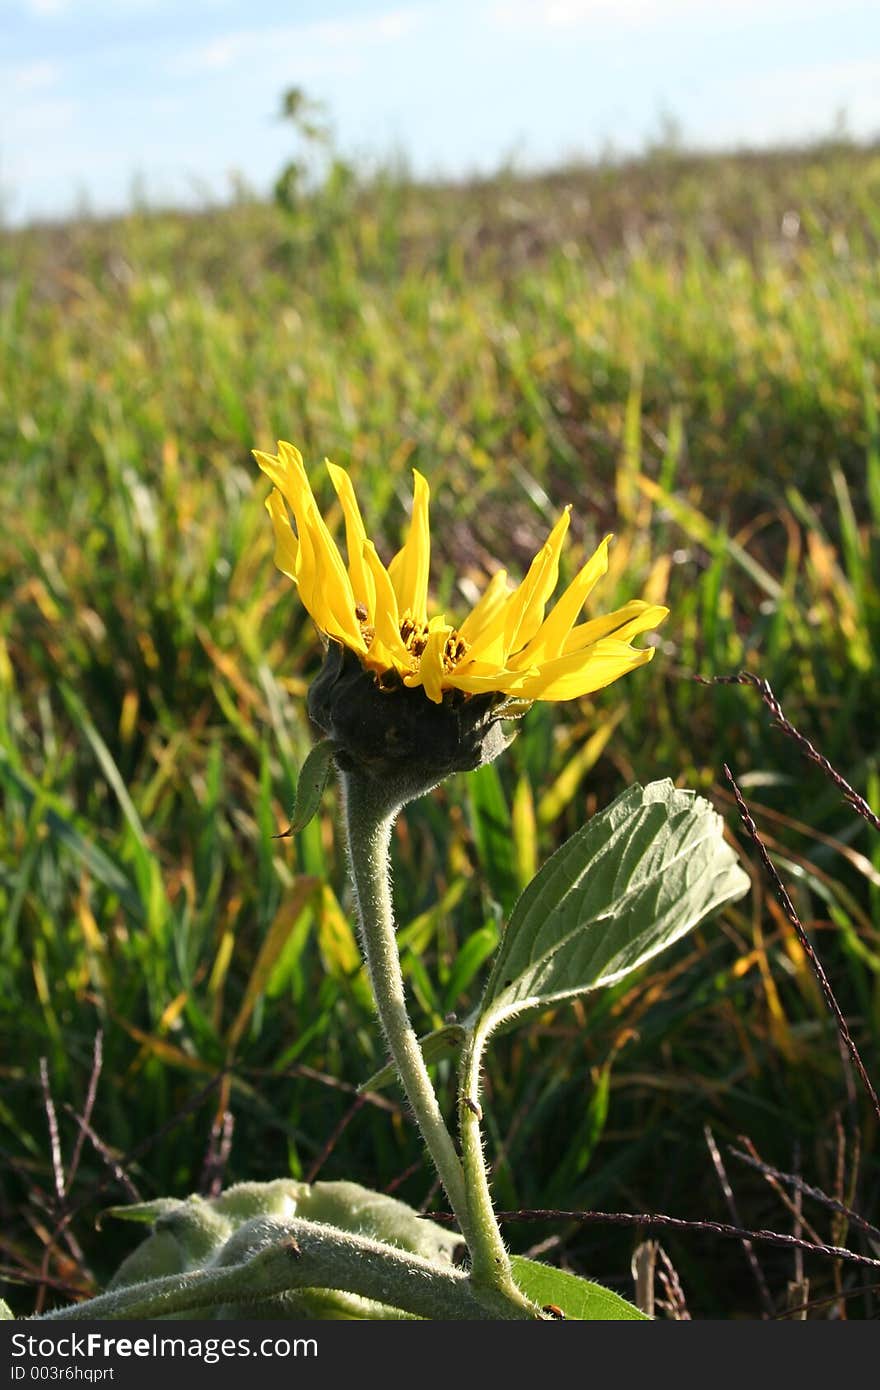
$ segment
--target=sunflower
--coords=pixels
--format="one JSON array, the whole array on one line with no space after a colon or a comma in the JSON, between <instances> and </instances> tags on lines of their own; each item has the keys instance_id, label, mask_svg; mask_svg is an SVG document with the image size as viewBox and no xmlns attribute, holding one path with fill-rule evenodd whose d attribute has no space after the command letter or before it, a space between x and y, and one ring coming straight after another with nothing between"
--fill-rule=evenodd
<instances>
[{"instance_id":1,"label":"sunflower","mask_svg":"<svg viewBox=\"0 0 880 1390\"><path fill-rule=\"evenodd\" d=\"M411 521L405 543L386 568L368 537L350 479L342 468L326 463L344 515L347 565L318 508L298 449L281 440L276 456L254 450L256 460L275 486L266 503L274 527L276 566L296 583L301 600L322 634L352 652L380 686L422 688L429 701L441 705L445 692L458 691L464 696L502 696L517 702L570 700L596 691L651 660L654 649L632 647L633 638L664 621L668 608L634 599L609 614L578 622L583 605L607 567L610 536L606 536L547 614L545 609L557 585L560 557L570 520L570 508L565 508L519 586L510 584L505 570L496 572L471 612L457 628L443 615L428 616L430 541L428 482L416 469Z\"/></svg>"}]
</instances>

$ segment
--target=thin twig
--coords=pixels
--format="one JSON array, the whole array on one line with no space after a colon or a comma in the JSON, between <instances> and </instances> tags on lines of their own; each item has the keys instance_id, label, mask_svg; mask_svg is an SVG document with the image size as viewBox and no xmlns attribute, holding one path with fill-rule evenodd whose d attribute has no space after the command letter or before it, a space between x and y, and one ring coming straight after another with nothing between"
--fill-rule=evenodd
<instances>
[{"instance_id":1,"label":"thin twig","mask_svg":"<svg viewBox=\"0 0 880 1390\"><path fill-rule=\"evenodd\" d=\"M846 1171L846 1138L840 1112L836 1111L834 1116L837 1144L835 1179L835 1195L839 1204L843 1205L844 1188ZM831 1222L832 1234L836 1244L845 1240L848 1232L848 1223L844 1217L836 1213ZM836 1290L840 1296L839 1315L842 1319L846 1319L846 1304L842 1297L843 1289L842 1273L839 1262L834 1262L833 1275Z\"/></svg>"},{"instance_id":2,"label":"thin twig","mask_svg":"<svg viewBox=\"0 0 880 1390\"><path fill-rule=\"evenodd\" d=\"M665 1301L658 1300L658 1306L664 1306L674 1320L692 1320L678 1274L669 1256L662 1245L658 1241L657 1250L659 1259L663 1267L657 1270L657 1277L664 1289L666 1296Z\"/></svg>"},{"instance_id":3,"label":"thin twig","mask_svg":"<svg viewBox=\"0 0 880 1390\"><path fill-rule=\"evenodd\" d=\"M733 1191L719 1150L711 1130L707 1123L704 1127L704 1135L722 1191L734 1224L740 1227L741 1223ZM775 1316L775 1306L763 1272L750 1240L743 1238L743 1248L757 1286L766 1314L770 1317Z\"/></svg>"},{"instance_id":4,"label":"thin twig","mask_svg":"<svg viewBox=\"0 0 880 1390\"><path fill-rule=\"evenodd\" d=\"M784 1203L790 1202L794 1217L793 1234L800 1239L805 1229L810 1239L816 1240L817 1234L812 1226L805 1221L803 1214L803 1193L801 1188L795 1187L793 1200L788 1197L778 1180L770 1179L772 1185L777 1194ZM795 1251L794 1256L794 1280L800 1286L804 1285L803 1251ZM800 1166L800 1143L795 1139L793 1151L793 1167L797 1170ZM756 1157L758 1156L754 1146L750 1142L749 1147Z\"/></svg>"},{"instance_id":5,"label":"thin twig","mask_svg":"<svg viewBox=\"0 0 880 1390\"><path fill-rule=\"evenodd\" d=\"M50 1087L47 1058L41 1056L39 1064L40 1077L50 1141L50 1150L56 1194L59 1202L63 1202L65 1195L65 1180L56 1113Z\"/></svg>"},{"instance_id":6,"label":"thin twig","mask_svg":"<svg viewBox=\"0 0 880 1390\"><path fill-rule=\"evenodd\" d=\"M747 1145L749 1152L745 1155L728 1144L727 1150L730 1155L741 1160L765 1178L780 1200L793 1217L795 1223L794 1234L800 1236L802 1227L812 1241L821 1243L822 1238L811 1224L805 1219L801 1208L802 1186L796 1181L793 1185L797 1197L793 1200L784 1189L776 1171L764 1163L751 1140L746 1135L740 1135L740 1141Z\"/></svg>"},{"instance_id":7,"label":"thin twig","mask_svg":"<svg viewBox=\"0 0 880 1390\"><path fill-rule=\"evenodd\" d=\"M600 1211L576 1211L560 1209L522 1209L495 1212L499 1222L569 1221L580 1224L601 1224L666 1228L716 1235L727 1238L772 1244L791 1249L800 1248L806 1252L843 1260L880 1270L880 1259L862 1255L846 1248L824 1244L816 1244L787 1234L760 1229L754 1230L744 1229L728 1224L705 1220L694 1221L658 1213L611 1213ZM430 1219L445 1224L454 1224L455 1218L452 1214L433 1212L429 1214Z\"/></svg>"},{"instance_id":8,"label":"thin twig","mask_svg":"<svg viewBox=\"0 0 880 1390\"><path fill-rule=\"evenodd\" d=\"M50 1086L48 1064L46 1057L41 1057L39 1063L39 1072L49 1135L51 1160L56 1196L56 1202L49 1207L53 1219L57 1219L57 1209L63 1205L65 1200L65 1179L57 1117ZM40 1270L41 1279L37 1294L35 1311L38 1313L42 1311L46 1295L46 1282L57 1237L64 1223L60 1223L50 1236L44 1247Z\"/></svg>"},{"instance_id":9,"label":"thin twig","mask_svg":"<svg viewBox=\"0 0 880 1390\"><path fill-rule=\"evenodd\" d=\"M103 1064L103 1031L99 1028L96 1032L94 1041L92 1066L83 1113L83 1120L90 1123L96 1100L98 1084ZM81 1126L78 1130L68 1170L68 1190L72 1186L79 1164L86 1135L85 1131Z\"/></svg>"},{"instance_id":10,"label":"thin twig","mask_svg":"<svg viewBox=\"0 0 880 1390\"><path fill-rule=\"evenodd\" d=\"M828 1007L834 1018L842 1041L860 1077L872 1104L875 1114L880 1122L880 1102L851 1034L846 1020L836 1000L822 965L810 941L791 900L771 860L746 803L729 767L725 762L722 768L732 788L743 824L754 842L785 913L796 933L801 946L815 975Z\"/></svg>"},{"instance_id":11,"label":"thin twig","mask_svg":"<svg viewBox=\"0 0 880 1390\"><path fill-rule=\"evenodd\" d=\"M813 1186L797 1175L783 1172L764 1162L752 1158L749 1154L728 1146L728 1152L739 1160L767 1176L771 1176L777 1180L812 1198L833 1211L840 1211L852 1223L876 1239L880 1240L880 1229L854 1211L820 1189Z\"/></svg>"},{"instance_id":12,"label":"thin twig","mask_svg":"<svg viewBox=\"0 0 880 1390\"><path fill-rule=\"evenodd\" d=\"M282 1069L271 1068L245 1067L238 1068L238 1075L248 1078L264 1078L272 1080L282 1080L292 1078L303 1078L316 1081L329 1088L351 1095L362 1095L367 1103L390 1114L399 1114L403 1112L403 1105L376 1091L362 1091L356 1083L348 1082L302 1063L298 1063Z\"/></svg>"},{"instance_id":13,"label":"thin twig","mask_svg":"<svg viewBox=\"0 0 880 1390\"><path fill-rule=\"evenodd\" d=\"M880 818L865 800L799 730L784 716L782 708L769 683L764 679L750 672L742 671L735 675L709 677L698 675L692 677L699 683L706 685L749 685L757 689L763 701L772 714L774 725L795 742L806 757L820 768L839 790L852 808L876 830L880 832Z\"/></svg>"},{"instance_id":14,"label":"thin twig","mask_svg":"<svg viewBox=\"0 0 880 1390\"><path fill-rule=\"evenodd\" d=\"M810 1309L832 1303L838 1302L841 1298L845 1300L859 1294L870 1294L880 1289L880 1284L875 1282L853 1287L840 1294L836 1292L820 1296L787 1309L776 1316L780 1319L789 1319L794 1314L805 1312Z\"/></svg>"},{"instance_id":15,"label":"thin twig","mask_svg":"<svg viewBox=\"0 0 880 1390\"><path fill-rule=\"evenodd\" d=\"M78 1114L70 1107L66 1107L109 1169L117 1182L122 1186L130 1200L137 1203L143 1199L122 1165L86 1119Z\"/></svg>"},{"instance_id":16,"label":"thin twig","mask_svg":"<svg viewBox=\"0 0 880 1390\"><path fill-rule=\"evenodd\" d=\"M211 1198L219 1196L222 1190L223 1177L231 1150L234 1127L234 1117L231 1111L223 1110L221 1114L216 1116L212 1124L206 1149L199 1188L202 1195Z\"/></svg>"},{"instance_id":17,"label":"thin twig","mask_svg":"<svg viewBox=\"0 0 880 1390\"><path fill-rule=\"evenodd\" d=\"M454 1220L451 1214L435 1212L428 1210L434 1201L441 1189L440 1179L435 1176L419 1208L419 1214L428 1216L429 1218L443 1220L443 1219Z\"/></svg>"},{"instance_id":18,"label":"thin twig","mask_svg":"<svg viewBox=\"0 0 880 1390\"><path fill-rule=\"evenodd\" d=\"M54 1277L41 1271L33 1271L20 1267L7 1266L0 1264L0 1277L13 1284L45 1286L53 1291L77 1298L82 1298L89 1294L89 1287L75 1284Z\"/></svg>"},{"instance_id":19,"label":"thin twig","mask_svg":"<svg viewBox=\"0 0 880 1390\"><path fill-rule=\"evenodd\" d=\"M803 1251L797 1248L793 1253L793 1279L788 1283L786 1301L793 1319L806 1320L807 1312L799 1305L809 1300L810 1282L805 1276ZM767 1180L785 1206L792 1212L793 1218L792 1234L797 1238L801 1238L805 1230L811 1239L818 1239L818 1233L803 1219L803 1194L800 1188L795 1188L793 1198L789 1197L780 1183L771 1177ZM800 1167L800 1142L796 1139L793 1146L792 1163L796 1172ZM757 1151L751 1141L747 1141L750 1151L758 1158ZM840 1266L835 1263L835 1270Z\"/></svg>"},{"instance_id":20,"label":"thin twig","mask_svg":"<svg viewBox=\"0 0 880 1390\"><path fill-rule=\"evenodd\" d=\"M634 1303L646 1316L653 1319L655 1310L655 1277L658 1242L651 1240L644 1240L638 1245L632 1256L631 1271L635 1286Z\"/></svg>"},{"instance_id":21,"label":"thin twig","mask_svg":"<svg viewBox=\"0 0 880 1390\"><path fill-rule=\"evenodd\" d=\"M64 1106L110 1166L111 1172L91 1185L88 1191L74 1203L65 1198L63 1210L47 1208L55 1224L43 1254L42 1271L34 1312L40 1313L44 1301L46 1288L54 1283L47 1274L51 1252L60 1236L64 1235L69 1244L74 1241L69 1229L73 1220L115 1181L121 1182L125 1190L139 1202L140 1196L124 1170L149 1149L167 1132L179 1125L221 1082L226 1073L225 1069L216 1074L172 1116L120 1159L116 1160L92 1129L90 1124L70 1106ZM47 1110L53 1154L53 1171L57 1174L62 1173L57 1122L53 1105L49 1094ZM48 1095L48 1070L45 1066L45 1059L41 1059L40 1069L44 1095Z\"/></svg>"},{"instance_id":22,"label":"thin twig","mask_svg":"<svg viewBox=\"0 0 880 1390\"><path fill-rule=\"evenodd\" d=\"M391 1195L397 1191L407 1180L424 1167L425 1161L425 1157L421 1156L410 1164L400 1173L396 1176L385 1186L383 1190L387 1195Z\"/></svg>"},{"instance_id":23,"label":"thin twig","mask_svg":"<svg viewBox=\"0 0 880 1390\"><path fill-rule=\"evenodd\" d=\"M340 1119L321 1150L315 1159L306 1177L308 1183L314 1182L327 1160L330 1156L343 1132L366 1103L366 1094L359 1094Z\"/></svg>"},{"instance_id":24,"label":"thin twig","mask_svg":"<svg viewBox=\"0 0 880 1390\"><path fill-rule=\"evenodd\" d=\"M171 1116L141 1141L121 1156L118 1161L119 1167L124 1172L146 1153L167 1133L172 1131L200 1106L205 1099L220 1085L229 1069L223 1068L213 1076ZM116 1177L112 1173L94 1182L90 1190L69 1210L69 1218L77 1215L110 1186ZM75 1116L79 1124L81 1117Z\"/></svg>"}]
</instances>

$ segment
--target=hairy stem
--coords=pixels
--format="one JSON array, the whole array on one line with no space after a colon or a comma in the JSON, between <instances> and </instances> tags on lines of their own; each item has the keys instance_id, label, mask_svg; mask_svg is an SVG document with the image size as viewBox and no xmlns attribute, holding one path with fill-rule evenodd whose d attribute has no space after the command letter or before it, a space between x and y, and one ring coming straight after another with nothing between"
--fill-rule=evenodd
<instances>
[{"instance_id":1,"label":"hairy stem","mask_svg":"<svg viewBox=\"0 0 880 1390\"><path fill-rule=\"evenodd\" d=\"M388 847L395 813L388 813L365 778L356 772L343 773L346 826L352 876L354 884L364 953L381 1024L405 1093L466 1241L470 1244L468 1211L461 1163L441 1112L407 1008L395 934L389 876Z\"/></svg>"},{"instance_id":2,"label":"hairy stem","mask_svg":"<svg viewBox=\"0 0 880 1390\"><path fill-rule=\"evenodd\" d=\"M472 1276L475 1286L489 1285L512 1297L520 1296L513 1279L509 1256L503 1241L493 1207L484 1155L481 1128L482 1111L479 1098L481 1061L485 1039L476 1029L469 1034L460 1069L460 1088L459 1103L463 1164L470 1220L473 1228L472 1261Z\"/></svg>"},{"instance_id":3,"label":"hairy stem","mask_svg":"<svg viewBox=\"0 0 880 1390\"><path fill-rule=\"evenodd\" d=\"M321 1224L298 1219L280 1221L268 1218L253 1225L251 1245L235 1265L166 1276L114 1290L78 1305L47 1314L36 1320L153 1319L184 1315L229 1304L247 1304L302 1289L334 1289L376 1300L419 1317L434 1319L479 1320L486 1317L486 1307L464 1273L370 1239ZM532 1316L509 1304L494 1310L497 1317L514 1319Z\"/></svg>"},{"instance_id":4,"label":"hairy stem","mask_svg":"<svg viewBox=\"0 0 880 1390\"><path fill-rule=\"evenodd\" d=\"M438 1104L418 1039L409 1019L394 927L388 852L392 825L400 802L356 771L342 772L351 873L354 884L364 953L379 1017L398 1075L471 1254L474 1290L495 1316L535 1317L536 1310L517 1288L512 1278L509 1260L492 1212L478 1129L474 1142L461 1127L466 1149L464 1170Z\"/></svg>"}]
</instances>

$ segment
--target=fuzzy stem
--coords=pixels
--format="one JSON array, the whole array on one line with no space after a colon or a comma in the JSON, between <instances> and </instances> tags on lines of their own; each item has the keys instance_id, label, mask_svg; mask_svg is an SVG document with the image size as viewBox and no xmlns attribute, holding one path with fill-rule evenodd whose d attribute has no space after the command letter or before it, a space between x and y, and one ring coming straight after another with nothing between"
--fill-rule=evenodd
<instances>
[{"instance_id":1,"label":"fuzzy stem","mask_svg":"<svg viewBox=\"0 0 880 1390\"><path fill-rule=\"evenodd\" d=\"M394 926L388 854L392 825L403 798L369 780L365 775L348 769L341 772L350 863L359 916L362 944L379 1017L398 1075L472 1257L474 1290L493 1316L534 1318L538 1311L514 1284L509 1261L492 1210L477 1129L476 1150L466 1157L465 1171L443 1118L419 1043L408 1014ZM479 1197L472 1207L474 1191Z\"/></svg>"},{"instance_id":2,"label":"fuzzy stem","mask_svg":"<svg viewBox=\"0 0 880 1390\"><path fill-rule=\"evenodd\" d=\"M254 1234L256 1248L234 1265L166 1276L117 1289L75 1306L45 1314L37 1320L159 1319L182 1315L197 1316L199 1312L228 1304L245 1305L302 1289L338 1289L378 1301L425 1319L481 1320L487 1316L486 1305L463 1272L441 1266L414 1254L327 1225L296 1219L281 1221L266 1219ZM494 1308L495 1317L521 1320L534 1315L509 1304Z\"/></svg>"},{"instance_id":3,"label":"fuzzy stem","mask_svg":"<svg viewBox=\"0 0 880 1390\"><path fill-rule=\"evenodd\" d=\"M417 1037L408 1016L396 939L390 888L388 851L394 815L384 808L369 782L355 771L342 774L350 866L355 889L363 948L379 1018L402 1085L467 1243L471 1244L467 1202L461 1164L438 1104Z\"/></svg>"},{"instance_id":4,"label":"fuzzy stem","mask_svg":"<svg viewBox=\"0 0 880 1390\"><path fill-rule=\"evenodd\" d=\"M485 1039L476 1029L469 1034L461 1062L459 1106L463 1164L470 1220L473 1228L472 1259L472 1277L475 1287L490 1286L508 1297L522 1297L513 1280L509 1257L494 1213L484 1155L480 1123L482 1116L479 1098L481 1061Z\"/></svg>"}]
</instances>

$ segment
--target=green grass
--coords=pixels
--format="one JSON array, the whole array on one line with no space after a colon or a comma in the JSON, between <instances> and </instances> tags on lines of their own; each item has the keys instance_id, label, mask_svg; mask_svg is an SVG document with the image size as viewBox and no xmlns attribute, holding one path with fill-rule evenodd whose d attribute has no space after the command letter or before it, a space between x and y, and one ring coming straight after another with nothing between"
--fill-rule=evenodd
<instances>
[{"instance_id":1,"label":"green grass","mask_svg":"<svg viewBox=\"0 0 880 1390\"><path fill-rule=\"evenodd\" d=\"M668 776L713 796L752 863L720 771L732 765L823 959L869 1069L880 1074L880 843L776 730L752 690L700 687L690 677L753 669L770 680L788 715L877 806L880 476L880 152L841 147L755 158L672 158L459 188L419 188L389 179L309 203L295 219L255 202L200 216L165 213L4 233L0 248L0 570L0 1261L14 1308L32 1311L54 1189L38 1059L46 1058L66 1160L75 1144L99 1027L104 1063L90 1124L145 1197L197 1189L214 1120L227 1106L236 1120L225 1180L308 1174L352 1178L422 1203L433 1184L396 1091L351 1113L354 1087L385 1061L357 953L332 795L305 833L280 841L309 739L303 695L319 661L314 632L273 562L264 483L248 451L286 437L301 445L328 507L323 455L350 468L381 552L396 546L416 465L432 483L433 589L442 610L462 614L494 564L521 571L564 503L574 504L567 573L608 528L618 534L599 610L641 593L672 607L654 663L593 699L533 710L502 763L446 784L399 822L394 851L404 970L424 1030L475 998L504 912L537 863L629 780ZM755 868L755 893L637 979L497 1043L489 1056L487 1123L501 1207L590 1207L729 1219L702 1135L708 1122L722 1146L746 1132L767 1161L845 1196L877 1220L876 1120L841 1061L834 1029L796 940ZM124 1195L95 1146L86 1141L71 1192L75 1245L55 1242L43 1272L83 1291L99 1286L132 1239L94 1217ZM663 1235L695 1316L758 1316L761 1308L740 1246L699 1235ZM555 1255L626 1293L635 1231L561 1225L508 1229L517 1250L556 1234ZM790 1231L792 1218L764 1181L729 1160L743 1223ZM867 1280L808 1256L814 1297ZM779 1305L794 1267L789 1251L759 1250ZM820 1235L844 1239L829 1212L808 1208Z\"/></svg>"}]
</instances>

